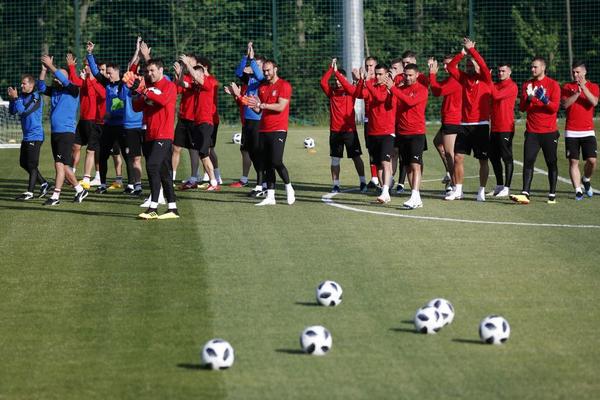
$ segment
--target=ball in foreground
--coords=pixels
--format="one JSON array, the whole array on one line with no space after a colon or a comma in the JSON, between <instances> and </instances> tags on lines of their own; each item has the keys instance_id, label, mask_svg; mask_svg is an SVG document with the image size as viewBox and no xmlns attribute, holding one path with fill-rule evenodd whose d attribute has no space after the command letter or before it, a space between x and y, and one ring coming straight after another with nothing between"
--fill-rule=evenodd
<instances>
[{"instance_id":1,"label":"ball in foreground","mask_svg":"<svg viewBox=\"0 0 600 400\"><path fill-rule=\"evenodd\" d=\"M437 298L428 302L427 305L435 308L440 314L442 318L443 322L442 326L448 325L452 323L454 318L454 308L451 302L445 299L441 298Z\"/></svg>"},{"instance_id":2,"label":"ball in foreground","mask_svg":"<svg viewBox=\"0 0 600 400\"><path fill-rule=\"evenodd\" d=\"M202 350L201 357L201 362L203 366L215 370L220 370L227 369L233 365L234 361L234 351L231 345L226 341L222 339L212 339L205 344Z\"/></svg>"},{"instance_id":3,"label":"ball in foreground","mask_svg":"<svg viewBox=\"0 0 600 400\"><path fill-rule=\"evenodd\" d=\"M506 319L501 316L495 315L490 315L482 320L479 327L479 335L483 343L498 345L503 344L509 339L510 333L510 327Z\"/></svg>"},{"instance_id":4,"label":"ball in foreground","mask_svg":"<svg viewBox=\"0 0 600 400\"><path fill-rule=\"evenodd\" d=\"M300 344L304 352L316 356L322 356L328 353L332 346L332 337L329 331L324 326L309 326L300 334Z\"/></svg>"},{"instance_id":5,"label":"ball in foreground","mask_svg":"<svg viewBox=\"0 0 600 400\"><path fill-rule=\"evenodd\" d=\"M336 282L327 280L322 282L317 286L316 293L316 298L318 303L324 306L335 306L339 305L342 301L342 297L343 291L341 286Z\"/></svg>"},{"instance_id":6,"label":"ball in foreground","mask_svg":"<svg viewBox=\"0 0 600 400\"><path fill-rule=\"evenodd\" d=\"M314 139L310 137L306 137L303 143L305 148L307 149L311 149L315 147L315 141Z\"/></svg>"},{"instance_id":7,"label":"ball in foreground","mask_svg":"<svg viewBox=\"0 0 600 400\"><path fill-rule=\"evenodd\" d=\"M417 310L414 319L414 323L416 331L420 333L427 334L435 334L442 328L443 324L443 320L440 314L436 308L430 306L426 306Z\"/></svg>"},{"instance_id":8,"label":"ball in foreground","mask_svg":"<svg viewBox=\"0 0 600 400\"><path fill-rule=\"evenodd\" d=\"M241 144L242 134L238 132L239 133L234 133L232 136L232 142L239 145Z\"/></svg>"}]
</instances>

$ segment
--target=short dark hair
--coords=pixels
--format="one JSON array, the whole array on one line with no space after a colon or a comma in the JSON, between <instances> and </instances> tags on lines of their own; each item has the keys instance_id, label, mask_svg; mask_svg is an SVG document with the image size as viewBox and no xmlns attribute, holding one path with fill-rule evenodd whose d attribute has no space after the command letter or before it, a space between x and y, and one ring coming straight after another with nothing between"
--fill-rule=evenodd
<instances>
[{"instance_id":1,"label":"short dark hair","mask_svg":"<svg viewBox=\"0 0 600 400\"><path fill-rule=\"evenodd\" d=\"M452 54L448 54L444 55L444 56L442 60L451 59L455 58L454 57L454 55Z\"/></svg>"},{"instance_id":2,"label":"short dark hair","mask_svg":"<svg viewBox=\"0 0 600 400\"><path fill-rule=\"evenodd\" d=\"M210 61L207 57L201 56L197 56L199 57L196 57L198 63L204 66L209 71L207 72L211 72L212 66L211 62Z\"/></svg>"},{"instance_id":3,"label":"short dark hair","mask_svg":"<svg viewBox=\"0 0 600 400\"><path fill-rule=\"evenodd\" d=\"M387 65L380 63L376 64L376 65L374 69L376 70L381 69L385 69L387 72L388 68Z\"/></svg>"},{"instance_id":4,"label":"short dark hair","mask_svg":"<svg viewBox=\"0 0 600 400\"><path fill-rule=\"evenodd\" d=\"M158 68L164 68L164 63L162 59L160 58L153 58L149 60L146 62L148 68L150 65L154 65Z\"/></svg>"},{"instance_id":5,"label":"short dark hair","mask_svg":"<svg viewBox=\"0 0 600 400\"><path fill-rule=\"evenodd\" d=\"M404 52L403 51L402 56L401 54L402 59L410 57L416 58L417 54L413 51L412 50L408 50Z\"/></svg>"},{"instance_id":6,"label":"short dark hair","mask_svg":"<svg viewBox=\"0 0 600 400\"><path fill-rule=\"evenodd\" d=\"M106 65L107 63L103 60L99 60L94 57L95 62L98 67L102 65Z\"/></svg>"},{"instance_id":7,"label":"short dark hair","mask_svg":"<svg viewBox=\"0 0 600 400\"><path fill-rule=\"evenodd\" d=\"M579 67L583 67L584 69L588 69L587 68L584 62L585 61L580 60L575 60L572 65L572 69L578 68Z\"/></svg>"},{"instance_id":8,"label":"short dark hair","mask_svg":"<svg viewBox=\"0 0 600 400\"><path fill-rule=\"evenodd\" d=\"M267 59L263 62L263 66L264 65L269 63L272 64L274 68L278 68L278 64L273 60L271 59Z\"/></svg>"},{"instance_id":9,"label":"short dark hair","mask_svg":"<svg viewBox=\"0 0 600 400\"><path fill-rule=\"evenodd\" d=\"M419 72L418 64L410 63L405 66L404 65L404 70L413 70L417 72Z\"/></svg>"},{"instance_id":10,"label":"short dark hair","mask_svg":"<svg viewBox=\"0 0 600 400\"><path fill-rule=\"evenodd\" d=\"M533 57L533 58L531 62L533 62L537 61L541 62L545 65L547 65L546 59L544 57L540 56L537 56Z\"/></svg>"},{"instance_id":11,"label":"short dark hair","mask_svg":"<svg viewBox=\"0 0 600 400\"><path fill-rule=\"evenodd\" d=\"M120 70L119 66L116 64L111 62L107 62L106 64L106 68L112 68L118 70Z\"/></svg>"},{"instance_id":12,"label":"short dark hair","mask_svg":"<svg viewBox=\"0 0 600 400\"><path fill-rule=\"evenodd\" d=\"M266 60L265 56L259 55L254 57L255 61L260 61L264 63Z\"/></svg>"},{"instance_id":13,"label":"short dark hair","mask_svg":"<svg viewBox=\"0 0 600 400\"><path fill-rule=\"evenodd\" d=\"M505 66L512 69L512 65L508 62L507 62L502 61L497 63L497 68L499 68Z\"/></svg>"},{"instance_id":14,"label":"short dark hair","mask_svg":"<svg viewBox=\"0 0 600 400\"><path fill-rule=\"evenodd\" d=\"M399 64L397 63L402 63L402 58L395 58L390 61L390 65Z\"/></svg>"},{"instance_id":15,"label":"short dark hair","mask_svg":"<svg viewBox=\"0 0 600 400\"><path fill-rule=\"evenodd\" d=\"M25 79L31 83L35 83L36 80L35 79L33 75L29 74L23 74L21 80Z\"/></svg>"}]
</instances>

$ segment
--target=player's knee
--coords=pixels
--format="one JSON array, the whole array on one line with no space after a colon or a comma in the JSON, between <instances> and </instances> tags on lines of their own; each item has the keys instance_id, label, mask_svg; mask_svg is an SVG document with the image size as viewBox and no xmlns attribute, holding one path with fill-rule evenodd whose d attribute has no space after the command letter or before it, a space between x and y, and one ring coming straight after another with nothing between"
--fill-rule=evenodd
<instances>
[{"instance_id":1,"label":"player's knee","mask_svg":"<svg viewBox=\"0 0 600 400\"><path fill-rule=\"evenodd\" d=\"M341 159L338 157L331 157L331 165L332 167L336 167L340 165Z\"/></svg>"}]
</instances>

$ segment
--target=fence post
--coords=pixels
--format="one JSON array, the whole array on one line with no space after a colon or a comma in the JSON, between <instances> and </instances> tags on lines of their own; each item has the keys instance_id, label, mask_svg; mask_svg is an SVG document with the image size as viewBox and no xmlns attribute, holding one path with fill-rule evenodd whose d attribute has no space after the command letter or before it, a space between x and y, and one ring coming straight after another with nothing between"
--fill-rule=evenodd
<instances>
[{"instance_id":1,"label":"fence post","mask_svg":"<svg viewBox=\"0 0 600 400\"><path fill-rule=\"evenodd\" d=\"M277 10L277 6L276 1L278 0L272 0L272 32L273 54L273 58L277 64L278 63L279 63L278 40L277 25L277 17L278 19Z\"/></svg>"},{"instance_id":2,"label":"fence post","mask_svg":"<svg viewBox=\"0 0 600 400\"><path fill-rule=\"evenodd\" d=\"M80 61L81 35L80 16L79 4L79 0L73 0L74 24L75 22L75 41L73 49L76 60L77 59L79 63Z\"/></svg>"},{"instance_id":3,"label":"fence post","mask_svg":"<svg viewBox=\"0 0 600 400\"><path fill-rule=\"evenodd\" d=\"M473 0L469 0L468 7L468 35L471 40L473 40L474 39L473 34L474 34L473 29Z\"/></svg>"},{"instance_id":4,"label":"fence post","mask_svg":"<svg viewBox=\"0 0 600 400\"><path fill-rule=\"evenodd\" d=\"M570 0L566 0L565 5L566 3L567 32L568 49L569 65L569 71L571 70L570 69L573 64L573 58L572 37L571 14Z\"/></svg>"},{"instance_id":5,"label":"fence post","mask_svg":"<svg viewBox=\"0 0 600 400\"><path fill-rule=\"evenodd\" d=\"M352 79L351 72L353 68L361 68L364 57L365 34L364 33L364 17L363 0L345 0L343 3L343 65L346 70L348 79ZM357 120L362 121L364 114L364 103L358 100L355 104L355 111Z\"/></svg>"}]
</instances>

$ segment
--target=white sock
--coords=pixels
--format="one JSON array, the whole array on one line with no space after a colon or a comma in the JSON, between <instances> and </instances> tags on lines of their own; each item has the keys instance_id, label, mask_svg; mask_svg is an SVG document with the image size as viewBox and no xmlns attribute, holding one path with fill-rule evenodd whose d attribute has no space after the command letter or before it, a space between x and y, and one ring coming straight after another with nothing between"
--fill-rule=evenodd
<instances>
[{"instance_id":1,"label":"white sock","mask_svg":"<svg viewBox=\"0 0 600 400\"><path fill-rule=\"evenodd\" d=\"M172 177L173 181L176 181L176 177L177 171L175 170L173 171L173 175Z\"/></svg>"},{"instance_id":2,"label":"white sock","mask_svg":"<svg viewBox=\"0 0 600 400\"><path fill-rule=\"evenodd\" d=\"M208 182L210 179L208 173L205 172L202 179L203 182Z\"/></svg>"},{"instance_id":3,"label":"white sock","mask_svg":"<svg viewBox=\"0 0 600 400\"><path fill-rule=\"evenodd\" d=\"M485 188L484 186L480 186L479 189L479 193L485 193Z\"/></svg>"},{"instance_id":4,"label":"white sock","mask_svg":"<svg viewBox=\"0 0 600 400\"><path fill-rule=\"evenodd\" d=\"M210 181L210 185L212 186L216 186L218 185L218 181L215 179L211 179Z\"/></svg>"},{"instance_id":5,"label":"white sock","mask_svg":"<svg viewBox=\"0 0 600 400\"><path fill-rule=\"evenodd\" d=\"M275 190L273 189L268 189L267 192L267 198L271 199L275 199Z\"/></svg>"},{"instance_id":6,"label":"white sock","mask_svg":"<svg viewBox=\"0 0 600 400\"><path fill-rule=\"evenodd\" d=\"M576 187L575 190L576 192L583 193L582 187Z\"/></svg>"},{"instance_id":7,"label":"white sock","mask_svg":"<svg viewBox=\"0 0 600 400\"><path fill-rule=\"evenodd\" d=\"M177 207L175 202L171 202L173 203L168 203L168 210L176 209Z\"/></svg>"},{"instance_id":8,"label":"white sock","mask_svg":"<svg viewBox=\"0 0 600 400\"><path fill-rule=\"evenodd\" d=\"M359 176L359 179L360 183L366 183L366 181L365 176Z\"/></svg>"},{"instance_id":9,"label":"white sock","mask_svg":"<svg viewBox=\"0 0 600 400\"><path fill-rule=\"evenodd\" d=\"M55 189L51 197L51 199L56 200L58 200L60 196L60 191L61 193L60 189Z\"/></svg>"},{"instance_id":10,"label":"white sock","mask_svg":"<svg viewBox=\"0 0 600 400\"><path fill-rule=\"evenodd\" d=\"M377 185L378 183L379 185L379 182L378 177L372 177L371 180L373 183Z\"/></svg>"},{"instance_id":11,"label":"white sock","mask_svg":"<svg viewBox=\"0 0 600 400\"><path fill-rule=\"evenodd\" d=\"M76 172L76 168L72 167L74 168L71 168L73 173L75 173Z\"/></svg>"},{"instance_id":12,"label":"white sock","mask_svg":"<svg viewBox=\"0 0 600 400\"><path fill-rule=\"evenodd\" d=\"M84 176L83 178L83 182L85 183L89 183L90 181L90 177L88 176Z\"/></svg>"},{"instance_id":13,"label":"white sock","mask_svg":"<svg viewBox=\"0 0 600 400\"><path fill-rule=\"evenodd\" d=\"M333 180L333 185L335 186L339 186L340 184L340 182L338 178L337 180Z\"/></svg>"},{"instance_id":14,"label":"white sock","mask_svg":"<svg viewBox=\"0 0 600 400\"><path fill-rule=\"evenodd\" d=\"M158 202L152 202L151 200L150 207L148 208L157 209L158 207Z\"/></svg>"},{"instance_id":15,"label":"white sock","mask_svg":"<svg viewBox=\"0 0 600 400\"><path fill-rule=\"evenodd\" d=\"M134 185L132 184L127 184L127 188L130 189L134 189Z\"/></svg>"},{"instance_id":16,"label":"white sock","mask_svg":"<svg viewBox=\"0 0 600 400\"><path fill-rule=\"evenodd\" d=\"M248 177L246 176L241 176L240 181L241 182L245 184L248 182Z\"/></svg>"},{"instance_id":17,"label":"white sock","mask_svg":"<svg viewBox=\"0 0 600 400\"><path fill-rule=\"evenodd\" d=\"M81 184L77 184L74 188L77 194L78 193L79 193L83 191L83 186L82 188Z\"/></svg>"},{"instance_id":18,"label":"white sock","mask_svg":"<svg viewBox=\"0 0 600 400\"><path fill-rule=\"evenodd\" d=\"M456 184L455 187L455 192L458 193L462 193L462 189L463 185L461 184Z\"/></svg>"},{"instance_id":19,"label":"white sock","mask_svg":"<svg viewBox=\"0 0 600 400\"><path fill-rule=\"evenodd\" d=\"M382 195L388 195L389 193L389 186L387 185L383 185L382 190Z\"/></svg>"},{"instance_id":20,"label":"white sock","mask_svg":"<svg viewBox=\"0 0 600 400\"><path fill-rule=\"evenodd\" d=\"M100 177L100 172L98 171L96 171L95 175L94 180L98 179L99 181Z\"/></svg>"},{"instance_id":21,"label":"white sock","mask_svg":"<svg viewBox=\"0 0 600 400\"><path fill-rule=\"evenodd\" d=\"M583 176L582 179L583 182L587 182L586 183L591 181L591 178L589 178L585 176Z\"/></svg>"},{"instance_id":22,"label":"white sock","mask_svg":"<svg viewBox=\"0 0 600 400\"><path fill-rule=\"evenodd\" d=\"M219 168L215 168L214 170L215 178L218 180L216 181L221 181L221 175L220 170Z\"/></svg>"},{"instance_id":23,"label":"white sock","mask_svg":"<svg viewBox=\"0 0 600 400\"><path fill-rule=\"evenodd\" d=\"M418 190L414 190L414 188L411 192L411 200L416 200L420 201L420 191Z\"/></svg>"},{"instance_id":24,"label":"white sock","mask_svg":"<svg viewBox=\"0 0 600 400\"><path fill-rule=\"evenodd\" d=\"M286 184L285 185L286 191L292 191L294 190L292 184L290 183Z\"/></svg>"},{"instance_id":25,"label":"white sock","mask_svg":"<svg viewBox=\"0 0 600 400\"><path fill-rule=\"evenodd\" d=\"M256 187L255 185L254 191L261 191L263 190L263 186L259 185L257 185Z\"/></svg>"}]
</instances>

